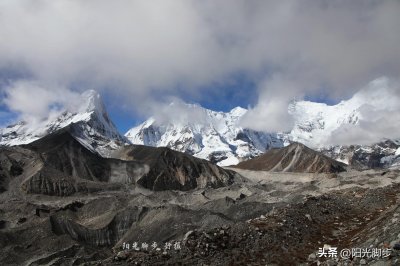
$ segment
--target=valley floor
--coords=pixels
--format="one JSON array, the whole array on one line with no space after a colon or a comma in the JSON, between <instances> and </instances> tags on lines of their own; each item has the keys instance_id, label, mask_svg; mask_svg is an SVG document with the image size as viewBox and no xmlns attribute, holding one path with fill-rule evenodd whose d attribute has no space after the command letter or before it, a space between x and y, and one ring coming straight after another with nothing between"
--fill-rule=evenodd
<instances>
[{"instance_id":1,"label":"valley floor","mask_svg":"<svg viewBox=\"0 0 400 266\"><path fill-rule=\"evenodd\" d=\"M350 172L335 174L311 174L275 173L232 169L242 175L229 187L199 189L186 192L176 191L154 192L125 184L124 189L112 190L105 189L90 193L81 193L63 197L26 194L20 191L18 177L10 183L8 190L0 194L0 265L231 265L317 265L318 261L324 265L400 265L400 253L396 244L400 242L400 229L398 225L400 218L400 170ZM356 258L352 260L319 258L318 249L329 246L338 249L365 248L392 249L389 258ZM148 244L147 251L141 244ZM133 247L137 242L138 250Z\"/></svg>"}]
</instances>

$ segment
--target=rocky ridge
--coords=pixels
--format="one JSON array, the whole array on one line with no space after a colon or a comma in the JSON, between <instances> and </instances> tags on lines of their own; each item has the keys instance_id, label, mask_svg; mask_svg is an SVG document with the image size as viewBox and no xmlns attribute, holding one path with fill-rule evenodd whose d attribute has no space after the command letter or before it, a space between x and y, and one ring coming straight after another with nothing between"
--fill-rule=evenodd
<instances>
[{"instance_id":1,"label":"rocky ridge","mask_svg":"<svg viewBox=\"0 0 400 266\"><path fill-rule=\"evenodd\" d=\"M243 169L263 171L288 172L297 172L320 173L332 173L341 172L346 170L346 165L334 160L299 143L293 143L286 147L279 149L271 149L264 154L252 159L240 163L232 167Z\"/></svg>"}]
</instances>

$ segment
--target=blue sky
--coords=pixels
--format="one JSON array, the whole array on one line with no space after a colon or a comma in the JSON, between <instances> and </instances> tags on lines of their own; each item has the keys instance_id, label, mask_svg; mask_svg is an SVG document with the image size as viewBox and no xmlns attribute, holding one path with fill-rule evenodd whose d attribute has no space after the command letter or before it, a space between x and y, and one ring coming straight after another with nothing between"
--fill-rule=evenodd
<instances>
[{"instance_id":1,"label":"blue sky","mask_svg":"<svg viewBox=\"0 0 400 266\"><path fill-rule=\"evenodd\" d=\"M311 0L311 5L305 5L298 1L214 1L210 0L200 1L185 0L167 1L80 1L68 0L53 1L0 1L0 88L9 85L8 92L13 95L20 93L13 82L26 81L25 86L31 85L32 102L17 97L8 103L11 109L16 106L26 116L35 111L42 117L48 110L34 107L58 104L54 99L60 100L59 95L70 95L77 91L94 88L102 92L111 116L122 132L161 110L160 105L167 104L169 97L174 97L187 102L198 103L207 108L220 111L228 111L236 106L251 107L246 125L252 128L271 132L290 130L289 124L279 122L288 120L287 105L292 99L303 99L334 104L343 99L347 99L371 81L383 76L399 80L400 58L400 36L398 32L400 25L400 1L335 1ZM0 104L0 124L4 124L16 116ZM60 99L67 105L69 99ZM40 92L43 97L35 97Z\"/></svg>"},{"instance_id":2,"label":"blue sky","mask_svg":"<svg viewBox=\"0 0 400 266\"><path fill-rule=\"evenodd\" d=\"M188 103L197 103L206 108L211 110L227 112L238 106L245 108L256 106L258 98L257 83L250 78L243 74L235 74L228 79L224 79L220 82L214 82L199 89L202 91L201 95L193 95L193 93L185 93L185 89L181 88L179 98ZM121 133L124 133L133 127L143 122L146 117L138 114L134 111L123 108L116 102L112 94L113 89L102 90L106 93L102 97L111 118ZM0 104L0 125L5 126L11 123L17 122L18 118L18 114L11 111L5 104ZM17 80L22 77L21 73L10 71L0 72L0 79L1 89L11 85L13 79ZM339 101L330 98L322 91L310 96L306 96L305 100L325 103L331 105L335 104ZM80 91L86 89L82 86L75 84L74 89ZM5 95L4 90L1 94L1 99L4 99ZM167 97L167 95L162 96L158 95L159 98Z\"/></svg>"},{"instance_id":3,"label":"blue sky","mask_svg":"<svg viewBox=\"0 0 400 266\"><path fill-rule=\"evenodd\" d=\"M227 80L217 83L217 82L201 88L202 93L201 97L190 94L184 94L185 90L181 90L182 94L178 96L184 101L190 103L197 103L208 109L219 111L227 112L236 107L239 106L246 108L253 106L257 103L258 94L256 84L244 75L237 75ZM112 95L112 90L108 90L108 92L102 97L111 118L121 132L125 132L131 128L143 122L144 118L134 112L125 109L116 104ZM12 112L4 104L0 104L0 124L5 125L11 122L15 122L18 118L17 114ZM0 77L15 77L16 75L10 72L1 74L0 71ZM10 80L10 79L3 78L3 88L11 83L4 80ZM3 91L0 98L4 99L5 95ZM76 89L80 87L75 85ZM321 101L323 99L317 99Z\"/></svg>"},{"instance_id":4,"label":"blue sky","mask_svg":"<svg viewBox=\"0 0 400 266\"><path fill-rule=\"evenodd\" d=\"M227 112L238 106L245 108L249 106L254 106L257 102L257 89L256 84L244 75L238 74L229 79L219 82L215 82L207 86L201 88L202 94L196 96L190 93L185 94L185 89L181 88L179 98L184 101L190 103L197 103L208 109L219 111ZM124 109L116 103L112 93L113 89L103 90L105 93L102 97L111 118L121 132L125 132L131 128L141 123L145 118L131 110ZM14 122L18 119L18 115L9 110L4 104L0 104L0 125L6 125ZM24 77L12 71L0 71L0 84L2 89L12 84L12 80L17 80ZM86 89L82 86L75 84L74 89L80 91ZM2 92L1 99L4 99L6 93ZM163 96L167 99L167 95Z\"/></svg>"},{"instance_id":5,"label":"blue sky","mask_svg":"<svg viewBox=\"0 0 400 266\"><path fill-rule=\"evenodd\" d=\"M217 111L229 112L232 109L238 106L245 108L256 105L258 96L257 87L255 82L245 75L236 73L236 74L227 79L212 83L197 89L203 93L199 94L187 93L183 87L175 90L179 91L179 95L162 95L158 94L156 98L164 99L168 99L168 96L172 96L177 97L187 103L195 103L199 104L205 108ZM143 122L146 117L135 114L135 112L127 110L123 108L113 102L111 92L108 92L103 98L109 112L110 116L120 131L125 132L131 128Z\"/></svg>"}]
</instances>

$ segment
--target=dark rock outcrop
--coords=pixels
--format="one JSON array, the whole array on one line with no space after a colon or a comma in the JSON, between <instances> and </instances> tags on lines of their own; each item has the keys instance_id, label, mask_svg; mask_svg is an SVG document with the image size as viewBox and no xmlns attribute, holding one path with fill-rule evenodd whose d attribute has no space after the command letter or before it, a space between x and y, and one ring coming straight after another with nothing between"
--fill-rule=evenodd
<instances>
[{"instance_id":1,"label":"dark rock outcrop","mask_svg":"<svg viewBox=\"0 0 400 266\"><path fill-rule=\"evenodd\" d=\"M205 160L199 159L180 152L174 151L168 148L157 148L138 145L130 146L129 156L148 165L150 170L138 180L138 184L142 185L143 187L157 191L170 189L186 191L192 189L210 187L215 188L230 185L233 181L235 173L231 171L223 169Z\"/></svg>"},{"instance_id":2,"label":"dark rock outcrop","mask_svg":"<svg viewBox=\"0 0 400 266\"><path fill-rule=\"evenodd\" d=\"M63 173L64 175L88 180L106 182L109 178L111 170L107 159L103 158L87 149L79 142L75 139L69 131L71 129L67 128L56 132L25 146L27 148L39 153L45 167L48 168L56 169Z\"/></svg>"},{"instance_id":3,"label":"dark rock outcrop","mask_svg":"<svg viewBox=\"0 0 400 266\"><path fill-rule=\"evenodd\" d=\"M24 164L32 158L33 154L25 150L18 147L6 147L2 146L4 147L0 147L0 193L4 192L8 190L8 185L11 180L20 175L24 173Z\"/></svg>"},{"instance_id":4,"label":"dark rock outcrop","mask_svg":"<svg viewBox=\"0 0 400 266\"><path fill-rule=\"evenodd\" d=\"M139 185L145 188L156 191L165 190L177 190L186 191L192 189L210 187L215 188L230 185L236 174L232 171L223 169L207 161L196 158L187 154L174 151L168 148L158 148L136 145L129 146L125 148L127 156L124 160L109 158L104 158L89 150L70 133L70 127L51 134L23 147L35 153L43 166L25 180L22 186L27 193L42 194L54 196L68 196L78 192L87 192L96 191L102 187L114 188L119 189L118 184L135 186Z\"/></svg>"}]
</instances>

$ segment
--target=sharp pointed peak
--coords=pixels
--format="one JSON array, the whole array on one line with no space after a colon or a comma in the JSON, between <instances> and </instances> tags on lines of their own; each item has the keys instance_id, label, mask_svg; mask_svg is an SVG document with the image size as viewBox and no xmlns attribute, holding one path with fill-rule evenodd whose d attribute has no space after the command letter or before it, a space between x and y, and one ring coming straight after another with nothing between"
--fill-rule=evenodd
<instances>
[{"instance_id":1,"label":"sharp pointed peak","mask_svg":"<svg viewBox=\"0 0 400 266\"><path fill-rule=\"evenodd\" d=\"M95 97L100 96L99 92L97 90L93 89L89 89L87 90L83 92L82 91L82 96L91 97Z\"/></svg>"},{"instance_id":2,"label":"sharp pointed peak","mask_svg":"<svg viewBox=\"0 0 400 266\"><path fill-rule=\"evenodd\" d=\"M98 111L102 112L105 111L103 100L100 93L94 89L90 89L85 91L81 94L83 102L82 107L88 112L94 111Z\"/></svg>"}]
</instances>

